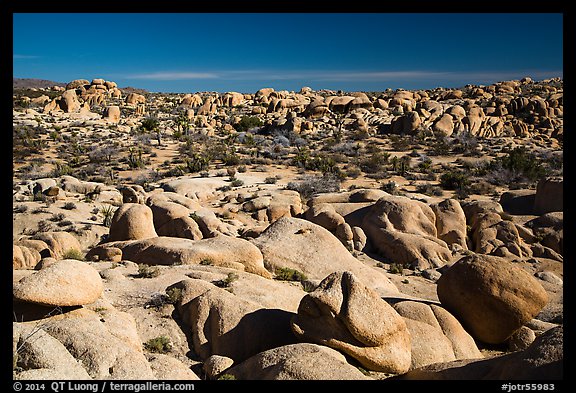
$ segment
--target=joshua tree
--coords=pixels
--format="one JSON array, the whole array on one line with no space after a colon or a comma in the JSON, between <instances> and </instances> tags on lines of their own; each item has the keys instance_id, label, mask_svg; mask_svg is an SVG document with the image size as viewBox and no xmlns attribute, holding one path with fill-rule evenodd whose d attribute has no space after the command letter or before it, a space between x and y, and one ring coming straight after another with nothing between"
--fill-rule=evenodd
<instances>
[{"instance_id":1,"label":"joshua tree","mask_svg":"<svg viewBox=\"0 0 576 393\"><path fill-rule=\"evenodd\" d=\"M184 133L185 136L188 136L190 127L191 124L187 114L183 112L179 114L180 115L176 118L175 122L177 126L179 131L182 129Z\"/></svg>"}]
</instances>

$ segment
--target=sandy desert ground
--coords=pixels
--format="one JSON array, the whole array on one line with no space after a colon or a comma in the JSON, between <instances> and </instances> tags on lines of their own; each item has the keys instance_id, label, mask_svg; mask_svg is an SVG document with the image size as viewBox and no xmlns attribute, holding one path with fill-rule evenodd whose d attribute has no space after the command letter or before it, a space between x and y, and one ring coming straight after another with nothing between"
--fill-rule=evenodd
<instances>
[{"instance_id":1,"label":"sandy desert ground","mask_svg":"<svg viewBox=\"0 0 576 393\"><path fill-rule=\"evenodd\" d=\"M534 81L528 77L486 86L411 91L347 92L302 88L298 93L264 88L250 94L201 92L177 94L126 91L103 79L70 81L65 87L14 88L13 115L13 379L145 379L182 380L471 379L561 379L563 371L563 80Z\"/></svg>"}]
</instances>

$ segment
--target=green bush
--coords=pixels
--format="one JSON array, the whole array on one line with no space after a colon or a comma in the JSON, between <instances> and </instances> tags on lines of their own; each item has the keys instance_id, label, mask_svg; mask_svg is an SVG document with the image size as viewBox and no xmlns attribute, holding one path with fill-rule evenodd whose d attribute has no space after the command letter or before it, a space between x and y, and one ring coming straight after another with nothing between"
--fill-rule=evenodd
<instances>
[{"instance_id":1,"label":"green bush","mask_svg":"<svg viewBox=\"0 0 576 393\"><path fill-rule=\"evenodd\" d=\"M154 131L158 128L160 124L159 120L153 117L148 117L144 119L143 119L141 123L141 126L142 130L147 131Z\"/></svg>"},{"instance_id":2,"label":"green bush","mask_svg":"<svg viewBox=\"0 0 576 393\"><path fill-rule=\"evenodd\" d=\"M155 353L169 353L172 349L172 345L169 338L165 336L160 336L149 340L144 344L144 348L149 351Z\"/></svg>"},{"instance_id":3,"label":"green bush","mask_svg":"<svg viewBox=\"0 0 576 393\"><path fill-rule=\"evenodd\" d=\"M244 132L250 129L263 126L262 125L262 121L257 117L251 116L242 116L242 117L239 123L235 124L234 127L238 132Z\"/></svg>"},{"instance_id":4,"label":"green bush","mask_svg":"<svg viewBox=\"0 0 576 393\"><path fill-rule=\"evenodd\" d=\"M144 264L139 264L138 267L138 272L136 276L138 278L153 278L159 276L160 273L159 268Z\"/></svg>"},{"instance_id":5,"label":"green bush","mask_svg":"<svg viewBox=\"0 0 576 393\"><path fill-rule=\"evenodd\" d=\"M73 248L69 248L71 249L66 250L61 258L66 259L72 259L82 261L84 260L84 255L80 250Z\"/></svg>"},{"instance_id":6,"label":"green bush","mask_svg":"<svg viewBox=\"0 0 576 393\"><path fill-rule=\"evenodd\" d=\"M530 182L535 182L548 174L547 168L543 165L542 161L524 147L518 147L508 152L506 156L496 158L488 164L488 169L493 180L497 184L501 183L508 184L516 183L527 180Z\"/></svg>"},{"instance_id":7,"label":"green bush","mask_svg":"<svg viewBox=\"0 0 576 393\"><path fill-rule=\"evenodd\" d=\"M470 184L470 180L467 174L463 172L457 171L450 171L441 175L440 179L440 183L441 187L447 190L465 190Z\"/></svg>"},{"instance_id":8,"label":"green bush","mask_svg":"<svg viewBox=\"0 0 576 393\"><path fill-rule=\"evenodd\" d=\"M216 379L219 380L236 380L236 377L234 375L228 374L222 374Z\"/></svg>"},{"instance_id":9,"label":"green bush","mask_svg":"<svg viewBox=\"0 0 576 393\"><path fill-rule=\"evenodd\" d=\"M228 273L227 277L224 279L220 280L212 281L213 284L221 288L228 288L235 281L239 279L238 275L234 273Z\"/></svg>"},{"instance_id":10,"label":"green bush","mask_svg":"<svg viewBox=\"0 0 576 393\"><path fill-rule=\"evenodd\" d=\"M290 268L286 267L282 267L275 270L275 279L285 281L297 281L301 282L307 280L307 276L303 273L295 269Z\"/></svg>"},{"instance_id":11,"label":"green bush","mask_svg":"<svg viewBox=\"0 0 576 393\"><path fill-rule=\"evenodd\" d=\"M328 174L321 176L308 176L299 182L289 182L286 189L298 191L304 198L309 198L315 194L334 192L340 191L340 186L341 182L340 178L332 174Z\"/></svg>"},{"instance_id":12,"label":"green bush","mask_svg":"<svg viewBox=\"0 0 576 393\"><path fill-rule=\"evenodd\" d=\"M166 290L166 298L167 302L171 304L175 304L182 300L183 296L182 291L182 289L177 287L173 287Z\"/></svg>"}]
</instances>

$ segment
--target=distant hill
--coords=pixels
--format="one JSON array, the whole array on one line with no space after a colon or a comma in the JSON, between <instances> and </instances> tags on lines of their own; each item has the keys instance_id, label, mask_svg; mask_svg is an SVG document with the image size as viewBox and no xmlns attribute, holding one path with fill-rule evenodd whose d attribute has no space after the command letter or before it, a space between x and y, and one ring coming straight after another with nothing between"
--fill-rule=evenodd
<instances>
[{"instance_id":1,"label":"distant hill","mask_svg":"<svg viewBox=\"0 0 576 393\"><path fill-rule=\"evenodd\" d=\"M49 88L53 86L58 86L65 87L66 83L50 81L48 80L28 78L13 78L13 89L19 89L42 88Z\"/></svg>"}]
</instances>

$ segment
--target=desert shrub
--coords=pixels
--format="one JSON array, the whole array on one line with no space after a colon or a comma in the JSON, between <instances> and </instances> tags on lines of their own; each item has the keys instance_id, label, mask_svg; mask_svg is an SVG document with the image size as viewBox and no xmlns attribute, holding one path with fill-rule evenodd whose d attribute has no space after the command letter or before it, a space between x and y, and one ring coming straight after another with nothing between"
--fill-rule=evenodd
<instances>
[{"instance_id":1,"label":"desert shrub","mask_svg":"<svg viewBox=\"0 0 576 393\"><path fill-rule=\"evenodd\" d=\"M467 174L456 170L452 170L441 175L440 180L440 184L443 189L450 190L463 190L467 188L470 184L470 180Z\"/></svg>"},{"instance_id":2,"label":"desert shrub","mask_svg":"<svg viewBox=\"0 0 576 393\"><path fill-rule=\"evenodd\" d=\"M182 289L177 287L173 287L166 290L166 301L171 304L175 304L182 300L183 296L182 291Z\"/></svg>"},{"instance_id":3,"label":"desert shrub","mask_svg":"<svg viewBox=\"0 0 576 393\"><path fill-rule=\"evenodd\" d=\"M62 208L68 210L73 210L77 208L76 204L72 202L68 202L64 204Z\"/></svg>"},{"instance_id":4,"label":"desert shrub","mask_svg":"<svg viewBox=\"0 0 576 393\"><path fill-rule=\"evenodd\" d=\"M359 166L362 171L366 173L376 173L382 170L388 162L389 158L390 158L390 154L386 152L377 151L372 153L369 157L363 159L359 161Z\"/></svg>"},{"instance_id":5,"label":"desert shrub","mask_svg":"<svg viewBox=\"0 0 576 393\"><path fill-rule=\"evenodd\" d=\"M219 380L236 380L236 377L234 375L230 374L222 374L216 379Z\"/></svg>"},{"instance_id":6,"label":"desert shrub","mask_svg":"<svg viewBox=\"0 0 576 393\"><path fill-rule=\"evenodd\" d=\"M244 183L242 180L233 177L231 178L230 179L230 185L233 187L239 187L245 184Z\"/></svg>"},{"instance_id":7,"label":"desert shrub","mask_svg":"<svg viewBox=\"0 0 576 393\"><path fill-rule=\"evenodd\" d=\"M49 221L57 222L61 221L65 219L65 215L63 213L59 213L57 214L53 214L52 217L48 218L51 220Z\"/></svg>"},{"instance_id":8,"label":"desert shrub","mask_svg":"<svg viewBox=\"0 0 576 393\"><path fill-rule=\"evenodd\" d=\"M141 129L145 131L154 131L159 127L160 123L158 119L153 117L146 117L148 118L144 118L141 122Z\"/></svg>"},{"instance_id":9,"label":"desert shrub","mask_svg":"<svg viewBox=\"0 0 576 393\"><path fill-rule=\"evenodd\" d=\"M271 176L273 177L266 177L264 181L267 184L276 184L278 179L276 176Z\"/></svg>"},{"instance_id":10,"label":"desert shrub","mask_svg":"<svg viewBox=\"0 0 576 393\"><path fill-rule=\"evenodd\" d=\"M391 263L388 272L392 274L398 274L403 275L403 267L401 264L395 263Z\"/></svg>"},{"instance_id":11,"label":"desert shrub","mask_svg":"<svg viewBox=\"0 0 576 393\"><path fill-rule=\"evenodd\" d=\"M233 127L239 132L243 132L253 128L260 127L262 126L262 122L258 117L252 116L242 116L242 117L239 123L235 124Z\"/></svg>"},{"instance_id":12,"label":"desert shrub","mask_svg":"<svg viewBox=\"0 0 576 393\"><path fill-rule=\"evenodd\" d=\"M240 165L239 167L238 165L237 171L240 173L244 173L248 170L247 169L245 165Z\"/></svg>"},{"instance_id":13,"label":"desert shrub","mask_svg":"<svg viewBox=\"0 0 576 393\"><path fill-rule=\"evenodd\" d=\"M282 267L275 270L275 279L285 281L297 281L301 282L307 280L307 276L303 273L295 269L290 268L286 267Z\"/></svg>"},{"instance_id":14,"label":"desert shrub","mask_svg":"<svg viewBox=\"0 0 576 393\"><path fill-rule=\"evenodd\" d=\"M68 164L58 163L57 161L50 177L58 177L66 175L73 175L73 170Z\"/></svg>"},{"instance_id":15,"label":"desert shrub","mask_svg":"<svg viewBox=\"0 0 576 393\"><path fill-rule=\"evenodd\" d=\"M59 222L56 224L60 227L64 227L68 226L73 225L73 222L69 220L64 220ZM67 230L69 231L73 228L69 228Z\"/></svg>"},{"instance_id":16,"label":"desert shrub","mask_svg":"<svg viewBox=\"0 0 576 393\"><path fill-rule=\"evenodd\" d=\"M221 288L228 288L235 281L239 279L238 275L234 273L228 273L227 277L225 279L213 281L211 283Z\"/></svg>"},{"instance_id":17,"label":"desert shrub","mask_svg":"<svg viewBox=\"0 0 576 393\"><path fill-rule=\"evenodd\" d=\"M39 233L40 232L47 232L52 230L52 225L46 220L39 220L37 224Z\"/></svg>"},{"instance_id":18,"label":"desert shrub","mask_svg":"<svg viewBox=\"0 0 576 393\"><path fill-rule=\"evenodd\" d=\"M341 181L339 177L328 174L327 175L317 176L306 176L302 181L296 182L289 182L286 189L298 191L304 198L310 198L312 195L321 193L336 192L340 190Z\"/></svg>"},{"instance_id":19,"label":"desert shrub","mask_svg":"<svg viewBox=\"0 0 576 393\"><path fill-rule=\"evenodd\" d=\"M346 168L344 172L345 175L350 178L354 179L358 178L361 174L362 173L360 169L356 166L351 166L347 168Z\"/></svg>"},{"instance_id":20,"label":"desert shrub","mask_svg":"<svg viewBox=\"0 0 576 393\"><path fill-rule=\"evenodd\" d=\"M134 276L137 278L152 278L156 277L160 275L160 271L157 267L144 264L139 264L138 267L138 273Z\"/></svg>"},{"instance_id":21,"label":"desert shrub","mask_svg":"<svg viewBox=\"0 0 576 393\"><path fill-rule=\"evenodd\" d=\"M73 259L83 261L84 259L84 255L80 250L73 248L69 248L71 249L66 250L61 258L66 259Z\"/></svg>"},{"instance_id":22,"label":"desert shrub","mask_svg":"<svg viewBox=\"0 0 576 393\"><path fill-rule=\"evenodd\" d=\"M160 336L149 340L144 344L144 348L149 351L155 353L169 353L172 349L172 345L169 338L165 336Z\"/></svg>"},{"instance_id":23,"label":"desert shrub","mask_svg":"<svg viewBox=\"0 0 576 393\"><path fill-rule=\"evenodd\" d=\"M484 180L479 180L472 183L469 188L470 193L480 195L488 195L493 194L496 190L497 189L493 185L488 182Z\"/></svg>"},{"instance_id":24,"label":"desert shrub","mask_svg":"<svg viewBox=\"0 0 576 393\"><path fill-rule=\"evenodd\" d=\"M397 183L393 181L389 181L381 185L380 189L392 195L398 195L399 192Z\"/></svg>"},{"instance_id":25,"label":"desert shrub","mask_svg":"<svg viewBox=\"0 0 576 393\"><path fill-rule=\"evenodd\" d=\"M548 174L548 170L538 158L524 147L518 147L508 152L505 156L499 157L491 161L487 167L489 174L489 178L493 183L500 184L509 184L522 182L524 181L535 182L544 177Z\"/></svg>"},{"instance_id":26,"label":"desert shrub","mask_svg":"<svg viewBox=\"0 0 576 393\"><path fill-rule=\"evenodd\" d=\"M432 196L442 196L443 192L442 188L433 185L429 183L425 183L423 184L418 184L416 188L417 192L427 195Z\"/></svg>"},{"instance_id":27,"label":"desert shrub","mask_svg":"<svg viewBox=\"0 0 576 393\"><path fill-rule=\"evenodd\" d=\"M17 213L24 213L29 210L27 205L17 205L16 207L15 205L14 212Z\"/></svg>"},{"instance_id":28,"label":"desert shrub","mask_svg":"<svg viewBox=\"0 0 576 393\"><path fill-rule=\"evenodd\" d=\"M102 206L98 211L103 217L103 225L107 227L110 227L113 216L114 216L115 210L111 205L106 205L108 206Z\"/></svg>"}]
</instances>

